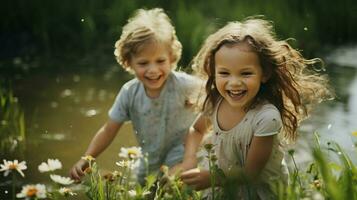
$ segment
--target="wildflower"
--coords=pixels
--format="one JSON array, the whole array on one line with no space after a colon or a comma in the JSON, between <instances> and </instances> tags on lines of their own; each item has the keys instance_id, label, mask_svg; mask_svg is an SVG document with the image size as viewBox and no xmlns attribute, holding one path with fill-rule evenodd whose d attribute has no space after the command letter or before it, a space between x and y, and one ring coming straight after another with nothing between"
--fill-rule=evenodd
<instances>
[{"instance_id":1,"label":"wildflower","mask_svg":"<svg viewBox=\"0 0 357 200\"><path fill-rule=\"evenodd\" d=\"M75 193L74 193L72 189L65 187L61 187L58 191L61 195L66 196L70 196L68 195L73 196L77 194Z\"/></svg>"},{"instance_id":2,"label":"wildflower","mask_svg":"<svg viewBox=\"0 0 357 200\"><path fill-rule=\"evenodd\" d=\"M19 163L18 160L10 161L3 160L4 164L0 164L1 168L0 167L0 171L5 171L4 174L4 176L6 176L11 172L9 171L15 170L23 177L25 176L23 172L21 171L27 169L26 163L27 162L23 161Z\"/></svg>"},{"instance_id":3,"label":"wildflower","mask_svg":"<svg viewBox=\"0 0 357 200\"><path fill-rule=\"evenodd\" d=\"M73 180L72 179L68 177L63 177L58 175L52 174L51 173L50 177L53 181L62 185L69 185L73 183L75 181Z\"/></svg>"},{"instance_id":4,"label":"wildflower","mask_svg":"<svg viewBox=\"0 0 357 200\"><path fill-rule=\"evenodd\" d=\"M86 156L81 157L81 159L91 162L91 161L95 161L95 158L90 155L86 155Z\"/></svg>"},{"instance_id":5,"label":"wildflower","mask_svg":"<svg viewBox=\"0 0 357 200\"><path fill-rule=\"evenodd\" d=\"M295 152L295 150L294 149L290 149L289 151L288 149L288 154L291 156L293 156Z\"/></svg>"},{"instance_id":6,"label":"wildflower","mask_svg":"<svg viewBox=\"0 0 357 200\"><path fill-rule=\"evenodd\" d=\"M117 165L120 167L127 168L129 165L129 161L123 160L119 160L121 161L116 162L116 166Z\"/></svg>"},{"instance_id":7,"label":"wildflower","mask_svg":"<svg viewBox=\"0 0 357 200\"><path fill-rule=\"evenodd\" d=\"M208 151L212 150L214 145L212 143L208 143L204 145L204 148Z\"/></svg>"},{"instance_id":8,"label":"wildflower","mask_svg":"<svg viewBox=\"0 0 357 200\"><path fill-rule=\"evenodd\" d=\"M137 197L138 195L136 191L134 190L129 190L128 193L131 198ZM140 197L144 197L149 194L150 194L150 191L144 191L140 196Z\"/></svg>"},{"instance_id":9,"label":"wildflower","mask_svg":"<svg viewBox=\"0 0 357 200\"><path fill-rule=\"evenodd\" d=\"M314 180L313 183L316 188L319 189L321 188L321 184L322 184L320 180L316 179L318 180Z\"/></svg>"},{"instance_id":10,"label":"wildflower","mask_svg":"<svg viewBox=\"0 0 357 200\"><path fill-rule=\"evenodd\" d=\"M39 199L44 199L47 197L46 194L46 189L45 185L41 184L38 184L34 185L27 185L23 186L21 192L16 195L17 198L21 198L30 199L34 198Z\"/></svg>"},{"instance_id":11,"label":"wildflower","mask_svg":"<svg viewBox=\"0 0 357 200\"><path fill-rule=\"evenodd\" d=\"M218 159L216 155L211 155L210 161L211 160L212 162L216 162Z\"/></svg>"},{"instance_id":12,"label":"wildflower","mask_svg":"<svg viewBox=\"0 0 357 200\"><path fill-rule=\"evenodd\" d=\"M160 171L164 173L162 174L168 175L169 171L169 167L167 165L163 165L160 167Z\"/></svg>"},{"instance_id":13,"label":"wildflower","mask_svg":"<svg viewBox=\"0 0 357 200\"><path fill-rule=\"evenodd\" d=\"M352 135L357 137L357 131L353 131L355 132L352 132Z\"/></svg>"},{"instance_id":14,"label":"wildflower","mask_svg":"<svg viewBox=\"0 0 357 200\"><path fill-rule=\"evenodd\" d=\"M134 160L136 161L131 160L127 161L129 160L123 160L116 162L116 166L117 165L120 167L125 168L129 168L130 170L134 170L139 168L140 164L141 161L139 160Z\"/></svg>"},{"instance_id":15,"label":"wildflower","mask_svg":"<svg viewBox=\"0 0 357 200\"><path fill-rule=\"evenodd\" d=\"M91 167L87 167L84 171L84 173L89 174L93 171Z\"/></svg>"},{"instance_id":16,"label":"wildflower","mask_svg":"<svg viewBox=\"0 0 357 200\"><path fill-rule=\"evenodd\" d=\"M143 157L141 149L141 147L135 147L123 148L122 146L121 151L119 154L120 157L132 159L137 159Z\"/></svg>"},{"instance_id":17,"label":"wildflower","mask_svg":"<svg viewBox=\"0 0 357 200\"><path fill-rule=\"evenodd\" d=\"M130 197L136 197L137 194L135 190L129 190L128 193Z\"/></svg>"},{"instance_id":18,"label":"wildflower","mask_svg":"<svg viewBox=\"0 0 357 200\"><path fill-rule=\"evenodd\" d=\"M46 162L42 162L38 167L38 169L41 173L46 172L53 171L59 169L63 168L62 167L62 163L57 159L48 159L46 164Z\"/></svg>"}]
</instances>

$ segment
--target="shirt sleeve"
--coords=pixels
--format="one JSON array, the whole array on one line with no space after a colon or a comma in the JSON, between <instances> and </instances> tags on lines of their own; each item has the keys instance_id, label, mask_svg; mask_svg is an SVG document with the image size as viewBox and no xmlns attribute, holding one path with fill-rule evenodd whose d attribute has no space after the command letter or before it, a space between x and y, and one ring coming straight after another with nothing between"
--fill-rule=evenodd
<instances>
[{"instance_id":1,"label":"shirt sleeve","mask_svg":"<svg viewBox=\"0 0 357 200\"><path fill-rule=\"evenodd\" d=\"M274 135L279 133L282 127L282 122L281 117L279 112L275 107L271 106L266 106L268 107L263 107L263 109L257 113L254 120L253 121L253 126L254 136L267 136Z\"/></svg>"},{"instance_id":2,"label":"shirt sleeve","mask_svg":"<svg viewBox=\"0 0 357 200\"><path fill-rule=\"evenodd\" d=\"M204 81L195 76L182 72L177 72L178 80L178 84L180 87L185 97L191 101L195 102L200 97L205 95L203 95L204 87Z\"/></svg>"},{"instance_id":3,"label":"shirt sleeve","mask_svg":"<svg viewBox=\"0 0 357 200\"><path fill-rule=\"evenodd\" d=\"M108 112L109 117L113 120L120 123L129 120L129 89L126 84L121 89L116 98L113 105L112 106Z\"/></svg>"}]
</instances>

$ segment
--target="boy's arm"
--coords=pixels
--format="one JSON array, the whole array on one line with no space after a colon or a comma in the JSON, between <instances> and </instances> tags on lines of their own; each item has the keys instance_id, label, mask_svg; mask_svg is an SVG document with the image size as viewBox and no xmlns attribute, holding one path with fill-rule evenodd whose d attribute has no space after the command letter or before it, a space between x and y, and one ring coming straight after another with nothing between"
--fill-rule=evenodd
<instances>
[{"instance_id":1,"label":"boy's arm","mask_svg":"<svg viewBox=\"0 0 357 200\"><path fill-rule=\"evenodd\" d=\"M117 134L118 130L121 128L122 124L123 123L119 123L112 120L108 120L97 132L91 141L84 155L89 155L93 157L96 157L102 152L106 149L113 140ZM80 159L72 168L70 171L70 176L74 179L79 181L80 177L84 175L84 171L87 166L88 168L88 162L82 159Z\"/></svg>"}]
</instances>

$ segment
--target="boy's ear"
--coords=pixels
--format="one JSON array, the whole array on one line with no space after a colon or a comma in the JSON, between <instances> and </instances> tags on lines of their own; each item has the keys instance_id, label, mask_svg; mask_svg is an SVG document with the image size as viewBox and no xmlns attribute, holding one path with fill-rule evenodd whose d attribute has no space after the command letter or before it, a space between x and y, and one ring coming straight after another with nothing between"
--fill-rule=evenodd
<instances>
[{"instance_id":1,"label":"boy's ear","mask_svg":"<svg viewBox=\"0 0 357 200\"><path fill-rule=\"evenodd\" d=\"M130 68L130 61L129 60L125 60L123 63L125 67L126 68Z\"/></svg>"}]
</instances>

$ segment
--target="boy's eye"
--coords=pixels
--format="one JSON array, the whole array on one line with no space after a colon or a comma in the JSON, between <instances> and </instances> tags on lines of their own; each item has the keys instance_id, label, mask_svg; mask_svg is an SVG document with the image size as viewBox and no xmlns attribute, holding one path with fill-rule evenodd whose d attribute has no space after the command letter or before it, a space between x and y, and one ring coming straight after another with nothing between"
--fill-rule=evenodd
<instances>
[{"instance_id":1,"label":"boy's eye","mask_svg":"<svg viewBox=\"0 0 357 200\"><path fill-rule=\"evenodd\" d=\"M149 62L137 62L139 63L137 64L142 66L147 64Z\"/></svg>"}]
</instances>

